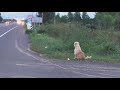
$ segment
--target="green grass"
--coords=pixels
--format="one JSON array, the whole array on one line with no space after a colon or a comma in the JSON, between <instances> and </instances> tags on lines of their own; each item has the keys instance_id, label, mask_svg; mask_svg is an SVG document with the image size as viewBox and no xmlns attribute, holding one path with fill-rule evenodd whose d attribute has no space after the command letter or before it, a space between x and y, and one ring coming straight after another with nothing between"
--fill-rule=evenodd
<instances>
[{"instance_id":1,"label":"green grass","mask_svg":"<svg viewBox=\"0 0 120 90\"><path fill-rule=\"evenodd\" d=\"M50 37L46 34L37 34L35 35L31 34L30 37L31 43L32 41L31 45L31 49L39 53L46 54L47 56L56 58L63 59L66 57L70 57L73 56L71 52L66 52L64 48L66 47L64 43L63 44L62 40L56 39L52 37Z\"/></svg>"},{"instance_id":2,"label":"green grass","mask_svg":"<svg viewBox=\"0 0 120 90\"><path fill-rule=\"evenodd\" d=\"M32 44L31 45L31 49L39 53L40 53L44 54L50 58L65 59L69 58L72 59L74 58L74 49L73 44L75 41L79 41L82 49L85 53L87 56L91 55L93 60L109 62L120 62L120 31L106 30L92 30L85 27L79 24L71 23L73 24L66 24L61 23L59 24L50 24L38 26L36 27L37 29L35 30L45 30L45 33L38 34L36 33L31 33L30 35L30 39ZM48 48L45 48L46 47Z\"/></svg>"}]
</instances>

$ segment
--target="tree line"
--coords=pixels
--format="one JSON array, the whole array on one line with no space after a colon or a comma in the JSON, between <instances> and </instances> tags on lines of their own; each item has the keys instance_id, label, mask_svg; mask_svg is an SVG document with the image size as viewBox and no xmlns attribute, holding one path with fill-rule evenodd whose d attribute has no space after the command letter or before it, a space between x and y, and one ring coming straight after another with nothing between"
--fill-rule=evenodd
<instances>
[{"instance_id":1,"label":"tree line","mask_svg":"<svg viewBox=\"0 0 120 90\"><path fill-rule=\"evenodd\" d=\"M43 23L47 22L52 23L68 23L73 22L82 23L80 24L84 25L89 28L98 29L102 29L100 30L105 29L113 29L120 30L120 12L95 12L95 16L94 18L90 18L88 14L86 13L88 12L82 12L82 14L79 12L71 13L73 12L68 12L68 14L66 15L60 16L59 12L56 16L55 13L56 12L38 12L38 16L42 16L41 17L43 16Z\"/></svg>"}]
</instances>

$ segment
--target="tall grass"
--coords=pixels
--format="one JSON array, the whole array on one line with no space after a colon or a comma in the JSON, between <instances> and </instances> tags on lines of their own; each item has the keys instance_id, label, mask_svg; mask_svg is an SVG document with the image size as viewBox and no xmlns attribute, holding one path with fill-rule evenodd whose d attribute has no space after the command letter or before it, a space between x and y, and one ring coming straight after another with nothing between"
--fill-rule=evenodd
<instances>
[{"instance_id":1,"label":"tall grass","mask_svg":"<svg viewBox=\"0 0 120 90\"><path fill-rule=\"evenodd\" d=\"M40 26L40 30L45 30L46 32L45 34L41 34L31 35L31 40L32 44L31 48L36 51L40 53L45 53L49 55L50 56L57 58L62 58L67 59L65 58L69 57L73 58L73 49L74 51L73 43L76 41L80 42L81 47L82 49L86 54L87 55L92 55L93 57L93 59L98 59L105 60L109 61L110 59L113 60L118 60L119 62L120 56L120 35L119 37L120 32L119 31L109 30L92 30L81 25L82 24L74 23L60 23L58 24L52 24L42 25ZM47 48L44 47L47 46Z\"/></svg>"}]
</instances>

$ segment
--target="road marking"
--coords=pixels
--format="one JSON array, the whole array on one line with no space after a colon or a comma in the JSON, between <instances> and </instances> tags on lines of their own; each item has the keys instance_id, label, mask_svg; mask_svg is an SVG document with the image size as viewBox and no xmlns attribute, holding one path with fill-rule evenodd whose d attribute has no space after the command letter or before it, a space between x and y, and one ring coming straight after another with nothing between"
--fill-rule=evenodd
<instances>
[{"instance_id":1,"label":"road marking","mask_svg":"<svg viewBox=\"0 0 120 90\"><path fill-rule=\"evenodd\" d=\"M44 65L42 66L49 65L49 66L53 64L45 64L41 63L37 63L35 64L15 64L18 66L39 66Z\"/></svg>"},{"instance_id":2,"label":"road marking","mask_svg":"<svg viewBox=\"0 0 120 90\"><path fill-rule=\"evenodd\" d=\"M17 64L15 65L22 66L31 66L28 64Z\"/></svg>"},{"instance_id":3,"label":"road marking","mask_svg":"<svg viewBox=\"0 0 120 90\"><path fill-rule=\"evenodd\" d=\"M99 76L93 75L81 73L76 71L69 70L70 71L74 72L75 73L87 76L97 77L101 77ZM22 66L32 66L29 64L17 64L15 65ZM67 69L68 70L68 68L65 68L59 65L54 64L55 65L53 66L57 66L63 69ZM41 65L53 65L53 64L38 64Z\"/></svg>"},{"instance_id":4,"label":"road marking","mask_svg":"<svg viewBox=\"0 0 120 90\"><path fill-rule=\"evenodd\" d=\"M46 62L48 62L48 60L40 60L36 57L22 50L18 45L18 43L16 39L15 42L15 46L17 49L18 50L22 53L26 54L26 55L30 56L35 59L39 61Z\"/></svg>"},{"instance_id":5,"label":"road marking","mask_svg":"<svg viewBox=\"0 0 120 90\"><path fill-rule=\"evenodd\" d=\"M12 28L6 32L1 35L0 34L0 38L9 32L13 30L17 27L19 26L16 26Z\"/></svg>"}]
</instances>

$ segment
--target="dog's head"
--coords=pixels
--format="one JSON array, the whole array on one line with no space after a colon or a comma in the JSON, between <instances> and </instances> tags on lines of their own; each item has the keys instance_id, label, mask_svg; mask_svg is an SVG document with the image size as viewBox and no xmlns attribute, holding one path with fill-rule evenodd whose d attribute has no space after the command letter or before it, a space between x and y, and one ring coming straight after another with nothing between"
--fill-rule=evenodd
<instances>
[{"instance_id":1,"label":"dog's head","mask_svg":"<svg viewBox=\"0 0 120 90\"><path fill-rule=\"evenodd\" d=\"M74 42L74 46L75 48L78 44L79 46L79 42Z\"/></svg>"}]
</instances>

